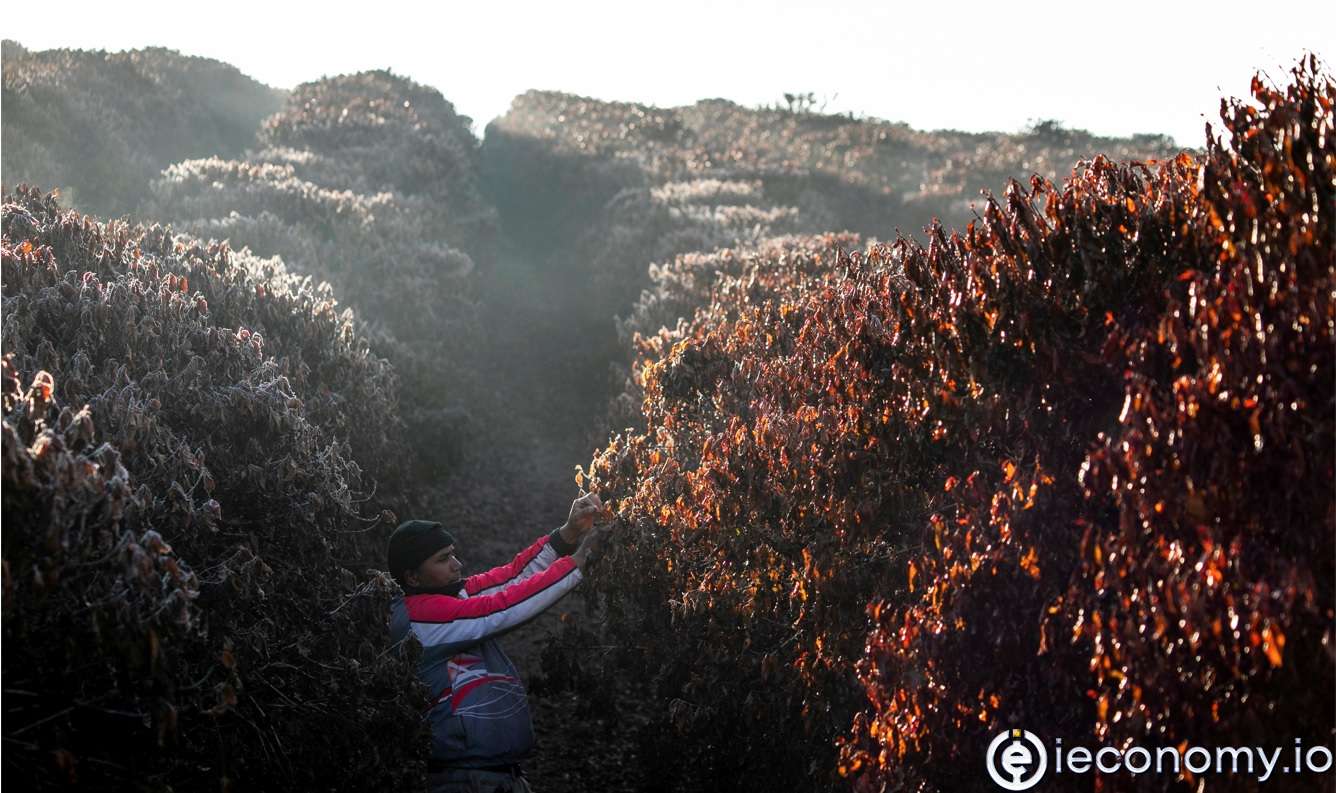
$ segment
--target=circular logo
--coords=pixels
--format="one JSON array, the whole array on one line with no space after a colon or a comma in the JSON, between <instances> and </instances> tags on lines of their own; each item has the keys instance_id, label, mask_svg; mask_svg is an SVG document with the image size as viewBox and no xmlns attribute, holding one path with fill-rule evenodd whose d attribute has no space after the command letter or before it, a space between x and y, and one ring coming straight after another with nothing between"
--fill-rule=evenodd
<instances>
[{"instance_id":1,"label":"circular logo","mask_svg":"<svg viewBox=\"0 0 1336 793\"><path fill-rule=\"evenodd\" d=\"M1004 789L1012 791L1021 791L1029 789L1038 783L1046 771L1047 759L1045 748L1039 738L1028 730L1010 729L999 734L993 739L988 748L986 761L987 769L994 782Z\"/></svg>"}]
</instances>

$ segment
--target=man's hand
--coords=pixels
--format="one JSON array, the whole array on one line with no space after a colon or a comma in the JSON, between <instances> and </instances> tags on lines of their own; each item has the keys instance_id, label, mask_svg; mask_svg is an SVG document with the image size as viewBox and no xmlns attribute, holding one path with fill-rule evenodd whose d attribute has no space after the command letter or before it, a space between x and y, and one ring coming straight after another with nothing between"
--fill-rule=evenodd
<instances>
[{"instance_id":1,"label":"man's hand","mask_svg":"<svg viewBox=\"0 0 1336 793\"><path fill-rule=\"evenodd\" d=\"M587 493L574 500L571 507L567 522L561 529L562 538L572 544L579 542L590 530L593 526L596 518L605 513L605 507L597 495L593 493Z\"/></svg>"},{"instance_id":2,"label":"man's hand","mask_svg":"<svg viewBox=\"0 0 1336 793\"><path fill-rule=\"evenodd\" d=\"M599 546L604 538L611 530L611 525L604 525L587 532L583 537L577 550L571 557L579 569L583 570L590 556Z\"/></svg>"}]
</instances>

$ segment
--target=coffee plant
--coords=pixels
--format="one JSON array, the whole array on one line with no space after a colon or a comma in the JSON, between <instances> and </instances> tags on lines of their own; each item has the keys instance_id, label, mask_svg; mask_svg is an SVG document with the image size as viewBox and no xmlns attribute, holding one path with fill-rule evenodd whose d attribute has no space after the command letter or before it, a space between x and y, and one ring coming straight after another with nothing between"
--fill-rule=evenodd
<instances>
[{"instance_id":1,"label":"coffee plant","mask_svg":"<svg viewBox=\"0 0 1336 793\"><path fill-rule=\"evenodd\" d=\"M1101 138L1076 129L1059 141L1034 132L1017 134L915 131L904 124L778 109L750 109L725 100L704 100L693 105L667 109L632 103L603 101L553 92L531 91L516 97L507 113L488 126L483 164L503 214L525 217L538 245L569 244L569 236L597 221L605 204L622 190L698 180L762 180L767 201L794 207L818 224L809 230L841 229L890 236L897 227L908 233L917 232L933 218L964 219L980 188L1002 186L1008 177L1027 178L1035 172L1054 179L1075 160L1099 152L1118 160L1170 155L1171 141L1155 135L1127 139Z\"/></svg>"},{"instance_id":2,"label":"coffee plant","mask_svg":"<svg viewBox=\"0 0 1336 793\"><path fill-rule=\"evenodd\" d=\"M680 255L751 246L771 236L846 230L865 235L893 235L897 229L916 231L935 217L963 217L980 186L1002 184L1009 175L1028 175L1036 169L1056 173L1057 165L1101 149L1119 157L1155 155L1169 151L1164 139L1113 140L1074 132L1059 145L1043 137L917 132L902 124L763 108L749 109L719 99L668 109L533 91L516 98L507 114L489 125L484 146L483 174L504 217L519 220L508 232L544 267L590 287L575 297L580 312L598 321L581 339L599 358L613 360L606 388L589 390L586 399L602 402L613 395L614 407L607 424L596 420L590 443L602 443L608 429L635 423L638 401L626 354L628 338L607 320L620 314L622 326L644 312L632 303L660 302L656 273ZM976 169L945 188L942 173L966 174L958 169ZM679 315L669 315L665 325L673 327Z\"/></svg>"},{"instance_id":3,"label":"coffee plant","mask_svg":"<svg viewBox=\"0 0 1336 793\"><path fill-rule=\"evenodd\" d=\"M192 157L236 156L253 143L259 122L282 106L284 93L260 84L230 65L157 47L116 53L59 49L30 52L15 41L3 41L3 172L6 186L25 182L61 188L65 203L73 202L83 211L112 216L141 211L152 181L167 164Z\"/></svg>"},{"instance_id":4,"label":"coffee plant","mask_svg":"<svg viewBox=\"0 0 1336 793\"><path fill-rule=\"evenodd\" d=\"M381 69L308 82L294 89L282 111L265 120L258 133L258 149L252 160L292 164L299 178L324 186L369 195L387 191L412 204L424 237L442 239L488 263L497 241L497 215L483 194L479 175L481 152L467 116L459 115L437 90Z\"/></svg>"},{"instance_id":5,"label":"coffee plant","mask_svg":"<svg viewBox=\"0 0 1336 793\"><path fill-rule=\"evenodd\" d=\"M425 749L413 660L388 652L384 608L397 589L377 568L403 485L405 447L393 371L356 332L352 314L279 264L151 227L105 222L60 207L53 197L22 186L3 200L3 512L6 777L34 790L79 784L88 789L367 789L411 784L420 777Z\"/></svg>"},{"instance_id":6,"label":"coffee plant","mask_svg":"<svg viewBox=\"0 0 1336 793\"><path fill-rule=\"evenodd\" d=\"M1336 166L1332 80L1309 58L1282 89L1253 80L1253 102L1221 103L1227 142L1211 136L1204 152L1146 164L1095 157L1058 187L1040 177L1012 185L961 232L931 226L926 245L902 238L861 251L810 246L801 256L821 265L796 273L779 256L713 282L708 302L674 330L640 342L643 425L616 435L576 479L614 502L621 534L593 574L621 662L649 677L665 706L647 739L660 748L647 777L655 786L790 787L923 790L984 789L983 751L999 730L1022 726L1085 744L1244 745L1331 738L1333 673L1333 591L1336 268L1332 245ZM1245 775L1195 778L1086 778L1097 789L1243 789L1256 781ZM1308 774L1286 782L1315 790L1322 777Z\"/></svg>"},{"instance_id":7,"label":"coffee plant","mask_svg":"<svg viewBox=\"0 0 1336 793\"><path fill-rule=\"evenodd\" d=\"M614 361L614 373L620 386L610 404L606 426L619 432L628 427L643 427L643 367L687 337L687 325L699 309L711 312L700 321L713 321L715 311L729 311L733 305L725 299L717 304L712 300L718 288L736 293L739 276L743 276L749 298L773 297L776 291L803 283L811 274L827 270L842 251L858 250L862 244L858 235L847 234L793 235L767 238L749 246L724 248L711 253L693 252L679 255L664 264L649 265L649 287L643 290L627 315L616 320L620 344L627 354L626 362Z\"/></svg>"},{"instance_id":8,"label":"coffee plant","mask_svg":"<svg viewBox=\"0 0 1336 793\"><path fill-rule=\"evenodd\" d=\"M154 185L153 213L204 239L222 239L263 256L279 256L289 269L331 282L335 294L356 308L376 352L392 361L403 382L403 414L421 462L434 470L451 455L468 423L467 406L478 402L474 350L478 342L477 263L491 261L497 219L478 189L476 144L467 123L439 93L385 72L367 72L303 84L293 91L284 110L266 120L259 134L259 149L241 160L191 160L171 166Z\"/></svg>"},{"instance_id":9,"label":"coffee plant","mask_svg":"<svg viewBox=\"0 0 1336 793\"><path fill-rule=\"evenodd\" d=\"M602 222L595 226L583 241L577 260L587 263L590 282L605 303L605 316L625 309L648 284L647 264L671 261L678 254L709 251L756 242L774 236L801 231L800 214L796 207L775 205L765 199L761 183L706 179L687 182L672 182L656 187L623 190L608 203Z\"/></svg>"}]
</instances>

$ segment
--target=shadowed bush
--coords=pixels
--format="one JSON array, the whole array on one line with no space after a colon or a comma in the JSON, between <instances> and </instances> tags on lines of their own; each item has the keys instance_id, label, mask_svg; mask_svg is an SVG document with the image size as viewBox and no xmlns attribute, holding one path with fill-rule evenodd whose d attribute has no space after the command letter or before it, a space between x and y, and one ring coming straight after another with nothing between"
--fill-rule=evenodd
<instances>
[{"instance_id":1,"label":"shadowed bush","mask_svg":"<svg viewBox=\"0 0 1336 793\"><path fill-rule=\"evenodd\" d=\"M355 332L351 315L278 264L149 228L102 222L59 207L52 198L24 188L5 198L2 241L4 296L4 447L5 681L21 695L6 695L6 775L36 789L62 785L75 778L87 789L355 789L399 787L420 778L424 748L413 660L386 653L385 607L396 588L378 568L406 457L392 371Z\"/></svg>"}]
</instances>

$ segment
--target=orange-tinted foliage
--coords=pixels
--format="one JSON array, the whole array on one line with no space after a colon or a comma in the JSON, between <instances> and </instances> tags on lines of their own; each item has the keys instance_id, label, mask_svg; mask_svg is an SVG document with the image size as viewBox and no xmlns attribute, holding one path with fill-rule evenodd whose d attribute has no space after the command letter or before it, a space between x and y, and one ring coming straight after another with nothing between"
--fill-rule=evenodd
<instances>
[{"instance_id":1,"label":"orange-tinted foliage","mask_svg":"<svg viewBox=\"0 0 1336 793\"><path fill-rule=\"evenodd\" d=\"M590 464L588 485L615 500L623 532L596 575L627 663L649 666L678 737L658 780L667 787L699 777L740 788L828 787L841 775L861 790L978 788L987 739L1005 726L1026 726L1069 741L1227 744L1323 737L1333 722L1333 667L1333 340L1333 84L1309 60L1284 90L1253 84L1258 107L1224 105L1229 145L1212 140L1204 157L1121 165L1096 157L1059 189L1039 179L1012 187L961 234L932 228L927 247L903 240L850 254L819 241L751 260L740 274L722 276L688 328L645 342L639 366L645 428L617 437ZM1167 776L1136 780L1143 787L1177 784Z\"/></svg>"}]
</instances>

